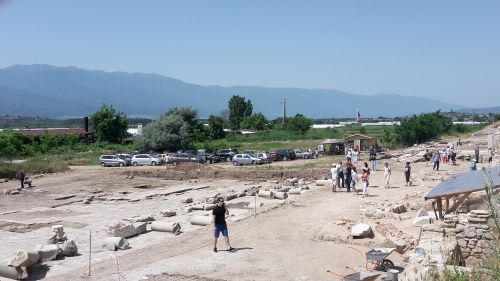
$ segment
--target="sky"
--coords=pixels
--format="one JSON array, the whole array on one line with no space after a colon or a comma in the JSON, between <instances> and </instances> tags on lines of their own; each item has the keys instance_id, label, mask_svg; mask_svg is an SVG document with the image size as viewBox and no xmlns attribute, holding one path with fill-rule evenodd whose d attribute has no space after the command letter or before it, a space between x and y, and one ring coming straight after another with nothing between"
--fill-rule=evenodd
<instances>
[{"instance_id":1,"label":"sky","mask_svg":"<svg viewBox=\"0 0 500 281\"><path fill-rule=\"evenodd\" d=\"M154 0L143 1L121 0L0 0L0 68L18 64L49 64L59 66L72 66L99 70L156 73L200 85L254 85L258 86L333 89L364 95L391 94L426 97L470 107L500 106L500 1L465 1L457 0L423 1L303 1L281 0L226 1Z\"/></svg>"}]
</instances>

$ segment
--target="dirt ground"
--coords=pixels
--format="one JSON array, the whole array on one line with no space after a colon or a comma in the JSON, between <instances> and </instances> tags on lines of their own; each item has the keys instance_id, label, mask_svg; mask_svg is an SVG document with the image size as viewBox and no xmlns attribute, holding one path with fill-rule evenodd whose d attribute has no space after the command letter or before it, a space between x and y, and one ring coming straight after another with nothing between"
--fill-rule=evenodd
<instances>
[{"instance_id":1,"label":"dirt ground","mask_svg":"<svg viewBox=\"0 0 500 281\"><path fill-rule=\"evenodd\" d=\"M326 177L333 159L326 157L318 160L300 160L271 164L284 167L277 169L268 166L254 167L234 167L226 163L212 166L204 165L189 165L168 169L161 167L102 168L97 166L72 167L70 172L32 177L34 187L15 195L4 195L4 190L17 187L18 182L0 183L0 241L0 262L6 263L17 250L30 249L39 244L45 244L52 225L63 224L67 236L75 241L79 249L79 256L46 262L31 269L29 280L289 280L337 280L328 270L340 273L350 273L346 266L361 269L365 267L364 251L373 247L387 247L388 243L380 229L391 227L416 240L420 229L411 225L417 210L409 210L404 213L379 219L367 218L360 209L383 203L410 202L419 206L425 204L422 197L444 178L456 172L467 170L469 162L458 161L458 166L443 165L439 172L432 171L432 166L422 162L412 164L413 184L410 188L404 185L403 163L392 159L378 161L378 169L370 177L369 197L365 198L342 190L332 193L329 187L315 185L313 180ZM190 216L211 213L203 210L188 211L188 207L207 205L206 198L242 191L249 188L274 186L291 177L304 178L310 190L299 195L292 195L286 200L269 199L247 196L228 201L231 217L227 220L232 246L237 249L233 252L221 251L213 253L213 236L211 227L194 226L189 223ZM133 221L136 216L150 215L161 221L178 222L183 226L181 235L152 231L128 239L132 248L123 251L109 252L101 247L101 242L106 236L106 226L120 220ZM349 238L351 222L370 224L375 233L373 238L355 239ZM385 190L382 167L387 161L392 169L391 188ZM399 266L403 265L403 255L394 252L389 258ZM244 208L245 204L256 200L264 205L256 210ZM89 278L89 233L92 233L91 275ZM160 211L175 210L177 215L173 217L162 217ZM90 204L83 204L82 199L94 195ZM195 200L190 204L180 202L188 196ZM224 242L220 239L218 249L225 249ZM343 219L347 224L336 224Z\"/></svg>"}]
</instances>

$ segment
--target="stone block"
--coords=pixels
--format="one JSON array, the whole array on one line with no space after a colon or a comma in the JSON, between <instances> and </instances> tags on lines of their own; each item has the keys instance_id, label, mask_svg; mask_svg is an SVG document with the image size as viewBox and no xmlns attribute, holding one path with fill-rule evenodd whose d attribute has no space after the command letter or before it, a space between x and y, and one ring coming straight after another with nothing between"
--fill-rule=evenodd
<instances>
[{"instance_id":1,"label":"stone block","mask_svg":"<svg viewBox=\"0 0 500 281\"><path fill-rule=\"evenodd\" d=\"M16 267L29 267L34 264L38 262L40 258L39 254L35 251L28 251L22 250L24 251L18 251L11 259L8 264L9 266Z\"/></svg>"},{"instance_id":2,"label":"stone block","mask_svg":"<svg viewBox=\"0 0 500 281\"><path fill-rule=\"evenodd\" d=\"M144 216L140 216L136 218L133 219L137 222L144 222L153 221L156 219L152 216L154 215L142 215Z\"/></svg>"},{"instance_id":3,"label":"stone block","mask_svg":"<svg viewBox=\"0 0 500 281\"><path fill-rule=\"evenodd\" d=\"M59 251L65 256L73 256L77 255L78 251L78 249L76 243L75 244L74 240L68 240L64 242L59 244L58 243Z\"/></svg>"},{"instance_id":4,"label":"stone block","mask_svg":"<svg viewBox=\"0 0 500 281\"><path fill-rule=\"evenodd\" d=\"M43 245L39 244L33 250L34 252L38 252L40 260L41 261L50 261L56 259L56 258L59 253L59 249L57 245L51 244L47 245Z\"/></svg>"},{"instance_id":5,"label":"stone block","mask_svg":"<svg viewBox=\"0 0 500 281\"><path fill-rule=\"evenodd\" d=\"M368 224L360 223L361 224L354 225L351 230L351 235L354 237L359 237L363 238L364 237L368 237L373 236L373 232L371 228Z\"/></svg>"},{"instance_id":6,"label":"stone block","mask_svg":"<svg viewBox=\"0 0 500 281\"><path fill-rule=\"evenodd\" d=\"M136 235L140 235L141 234L146 233L147 229L147 222L137 222L133 224L133 225L136 231Z\"/></svg>"},{"instance_id":7,"label":"stone block","mask_svg":"<svg viewBox=\"0 0 500 281\"><path fill-rule=\"evenodd\" d=\"M428 216L417 216L413 221L412 225L415 226L423 226L431 223L431 218Z\"/></svg>"},{"instance_id":8,"label":"stone block","mask_svg":"<svg viewBox=\"0 0 500 281\"><path fill-rule=\"evenodd\" d=\"M476 228L474 227L469 227L464 230L464 234L466 238L475 238L477 236L476 232Z\"/></svg>"},{"instance_id":9,"label":"stone block","mask_svg":"<svg viewBox=\"0 0 500 281\"><path fill-rule=\"evenodd\" d=\"M176 216L176 212L174 211L164 211L160 212L162 216L167 217L169 217Z\"/></svg>"},{"instance_id":10,"label":"stone block","mask_svg":"<svg viewBox=\"0 0 500 281\"><path fill-rule=\"evenodd\" d=\"M397 204L399 205L395 205L391 207L391 212L398 214L400 214L406 212L407 210L406 211L406 206L403 204Z\"/></svg>"},{"instance_id":11,"label":"stone block","mask_svg":"<svg viewBox=\"0 0 500 281\"><path fill-rule=\"evenodd\" d=\"M134 226L131 224L125 224L120 222L112 225L108 228L108 236L115 237L119 237L128 238L136 235L136 231Z\"/></svg>"}]
</instances>

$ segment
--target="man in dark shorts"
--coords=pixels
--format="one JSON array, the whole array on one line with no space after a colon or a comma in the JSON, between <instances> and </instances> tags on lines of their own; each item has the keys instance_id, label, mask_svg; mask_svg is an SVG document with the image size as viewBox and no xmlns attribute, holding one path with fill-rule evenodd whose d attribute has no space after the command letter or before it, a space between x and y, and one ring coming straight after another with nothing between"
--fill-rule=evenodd
<instances>
[{"instance_id":1,"label":"man in dark shorts","mask_svg":"<svg viewBox=\"0 0 500 281\"><path fill-rule=\"evenodd\" d=\"M215 238L214 243L214 252L217 252L217 242L220 232L224 237L228 251L233 251L235 248L231 247L228 235L228 231L225 219L225 217L229 215L229 212L223 198L219 196L217 206L213 209L212 214L213 219L214 235Z\"/></svg>"}]
</instances>

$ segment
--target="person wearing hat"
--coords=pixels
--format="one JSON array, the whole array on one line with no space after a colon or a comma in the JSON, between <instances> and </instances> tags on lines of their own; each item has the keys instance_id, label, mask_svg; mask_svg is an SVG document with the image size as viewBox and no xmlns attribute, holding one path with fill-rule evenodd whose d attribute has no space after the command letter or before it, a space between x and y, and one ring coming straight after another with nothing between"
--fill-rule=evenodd
<instances>
[{"instance_id":1,"label":"person wearing hat","mask_svg":"<svg viewBox=\"0 0 500 281\"><path fill-rule=\"evenodd\" d=\"M332 164L332 167L330 173L331 171L332 183L333 181L332 186L332 192L336 192L336 187L337 173L337 169L336 164Z\"/></svg>"},{"instance_id":2,"label":"person wearing hat","mask_svg":"<svg viewBox=\"0 0 500 281\"><path fill-rule=\"evenodd\" d=\"M477 163L476 159L473 159L471 163L469 169L471 170L469 171L473 171L477 170L476 161Z\"/></svg>"}]
</instances>

